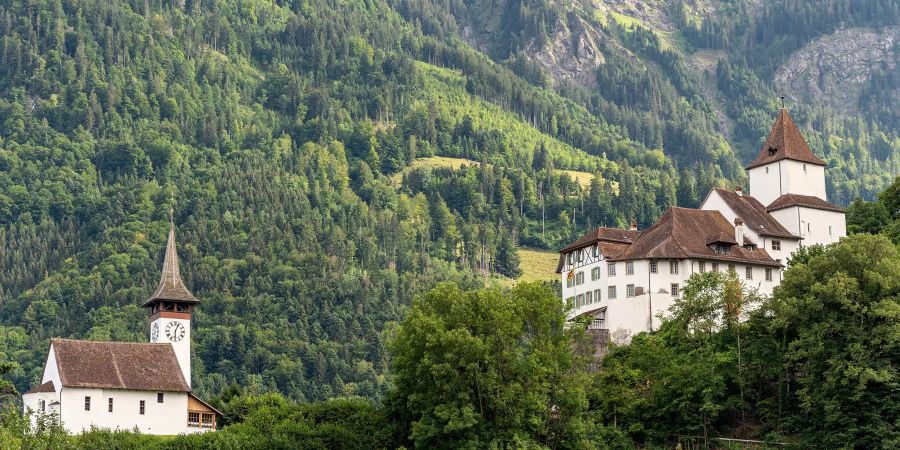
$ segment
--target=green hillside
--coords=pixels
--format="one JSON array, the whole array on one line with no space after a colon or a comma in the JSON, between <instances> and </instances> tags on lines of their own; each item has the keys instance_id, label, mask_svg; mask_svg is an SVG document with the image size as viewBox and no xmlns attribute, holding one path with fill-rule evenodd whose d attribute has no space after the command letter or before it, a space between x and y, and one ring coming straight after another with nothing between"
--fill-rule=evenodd
<instances>
[{"instance_id":1,"label":"green hillside","mask_svg":"<svg viewBox=\"0 0 900 450\"><path fill-rule=\"evenodd\" d=\"M664 35L651 25L636 26L620 12L610 21L588 4L542 1L503 2L223 0L213 2L142 0L11 0L0 5L0 329L0 362L12 362L11 378L21 391L38 381L50 337L146 340L146 313L137 307L156 285L169 212L173 207L185 281L203 302L194 319L194 387L209 399L238 384L251 392L278 391L294 401L353 395L382 400L391 380L385 332L405 315L414 297L449 279L468 290L496 277L541 279L551 253L592 226L650 225L669 205L694 206L711 186L743 183L742 165L763 137L777 107L767 57L799 48L814 37L812 27L836 28L837 16L817 15L783 42L757 36L761 19L774 20L776 4L789 3L786 22L810 12L797 2L766 2L761 16L741 9L717 16L691 12L689 20L676 14L680 2L659 2L679 28ZM833 119L815 105L792 111L806 128L812 146L829 161L829 196L842 205L859 196L872 198L900 168L896 105L880 100L897 88L891 73L875 71L858 118ZM590 27L604 61L584 85L557 79L529 56L561 41L553 33L562 27ZM883 0L866 7L847 6L854 24L880 26L897 17L896 1ZM687 62L691 52L712 48L726 53L712 74L697 73ZM735 128L727 137L720 128L716 105L722 103ZM432 161L477 161L464 167ZM729 42L719 27L741 38Z\"/></svg>"}]
</instances>

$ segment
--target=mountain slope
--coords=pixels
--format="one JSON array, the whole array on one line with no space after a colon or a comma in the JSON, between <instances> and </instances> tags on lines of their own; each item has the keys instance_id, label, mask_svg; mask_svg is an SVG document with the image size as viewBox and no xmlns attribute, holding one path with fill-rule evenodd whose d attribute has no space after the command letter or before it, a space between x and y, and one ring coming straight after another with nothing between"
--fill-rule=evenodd
<instances>
[{"instance_id":1,"label":"mountain slope","mask_svg":"<svg viewBox=\"0 0 900 450\"><path fill-rule=\"evenodd\" d=\"M670 205L694 205L711 186L739 183L744 177L740 162L769 125L775 101L764 80L779 64L754 72L716 32L705 29L722 3L704 2L680 22L670 3L653 3L645 15L563 2L300 1L230 0L215 2L53 0L38 3L16 0L0 5L0 309L0 358L18 363L14 382L22 390L37 380L50 336L130 340L146 340L145 312L137 308L157 280L169 209L173 206L186 284L203 302L195 317L195 387L208 398L235 384L256 391L276 389L301 400L354 394L379 399L390 379L385 340L415 295L446 279L468 287L483 285L486 277L515 277L521 269L510 251L516 244L551 251L593 225L623 226L633 219L647 227ZM878 121L825 121L819 110L794 114L816 129L808 137L830 163L829 193L839 201L875 190L898 165L896 130ZM698 74L686 57L706 38L725 54L714 73ZM863 111L889 118L895 109L873 100L890 73L862 88ZM415 162L433 156L464 158L479 163L457 168ZM740 29L758 10L722 15ZM721 132L720 103L735 125L728 140ZM572 78L554 77L553 64L575 67Z\"/></svg>"}]
</instances>

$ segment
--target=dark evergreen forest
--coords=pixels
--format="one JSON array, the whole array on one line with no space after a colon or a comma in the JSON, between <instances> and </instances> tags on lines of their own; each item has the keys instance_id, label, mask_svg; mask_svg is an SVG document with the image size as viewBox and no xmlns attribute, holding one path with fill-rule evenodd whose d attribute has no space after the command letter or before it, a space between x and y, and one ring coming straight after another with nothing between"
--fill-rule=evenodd
<instances>
[{"instance_id":1,"label":"dark evergreen forest","mask_svg":"<svg viewBox=\"0 0 900 450\"><path fill-rule=\"evenodd\" d=\"M147 313L138 307L156 283L168 225L167 212L174 207L184 280L202 302L194 317L194 386L200 395L212 398L239 384L249 393L276 391L297 402L352 395L382 400L392 380L387 335L406 314L415 298L445 280L470 290L519 273L517 246L554 250L594 225L624 226L632 219L647 227L670 205L696 206L711 186L743 184L743 165L764 138L777 107L777 94L769 85L773 64L823 30L850 23L879 25L898 21L897 1L829 1L826 9L788 1L766 2L762 16L740 9L701 21L686 17L682 30L684 46L728 50L713 74L736 126L733 139L723 137L699 76L686 67L682 54L645 29L607 22L607 63L597 71L597 89L554 82L525 56L530 46L541 45L565 14L554 2L528 1L486 2L266 0L10 0L0 5L0 326L0 362L13 362L8 375L21 392L39 379L50 337L145 341ZM874 77L864 97L865 117L828 121L814 104L792 109L815 150L829 162L828 193L837 204L875 196L900 169L895 75L888 71ZM461 24L486 11L504 19L503 29L487 51L477 51L459 38ZM459 169L415 165L434 155L471 161ZM776 20L791 24L777 41L759 28ZM587 172L592 180L584 185L564 171Z\"/></svg>"}]
</instances>

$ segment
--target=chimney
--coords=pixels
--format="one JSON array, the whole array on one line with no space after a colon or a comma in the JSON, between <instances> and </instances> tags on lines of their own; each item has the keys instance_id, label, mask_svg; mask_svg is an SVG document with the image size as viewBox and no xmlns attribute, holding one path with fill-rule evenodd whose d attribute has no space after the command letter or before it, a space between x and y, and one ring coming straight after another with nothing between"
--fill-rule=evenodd
<instances>
[{"instance_id":1,"label":"chimney","mask_svg":"<svg viewBox=\"0 0 900 450\"><path fill-rule=\"evenodd\" d=\"M630 223L630 231L637 231L637 223L635 219L632 219Z\"/></svg>"},{"instance_id":2,"label":"chimney","mask_svg":"<svg viewBox=\"0 0 900 450\"><path fill-rule=\"evenodd\" d=\"M743 221L740 217L736 217L734 221L735 231L735 240L739 246L743 246L744 237L743 234Z\"/></svg>"},{"instance_id":3,"label":"chimney","mask_svg":"<svg viewBox=\"0 0 900 450\"><path fill-rule=\"evenodd\" d=\"M737 195L742 197L743 195L743 190L741 186L737 186L735 189L735 192Z\"/></svg>"}]
</instances>

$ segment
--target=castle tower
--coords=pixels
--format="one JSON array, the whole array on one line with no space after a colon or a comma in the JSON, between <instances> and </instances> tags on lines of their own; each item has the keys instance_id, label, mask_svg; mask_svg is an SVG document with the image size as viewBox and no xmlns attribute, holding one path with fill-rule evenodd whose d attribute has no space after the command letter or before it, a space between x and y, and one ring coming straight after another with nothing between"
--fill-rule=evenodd
<instances>
[{"instance_id":1,"label":"castle tower","mask_svg":"<svg viewBox=\"0 0 900 450\"><path fill-rule=\"evenodd\" d=\"M783 195L792 194L815 197L827 201L825 186L825 170L826 163L811 151L800 131L789 115L786 109L782 107L765 142L756 158L748 165L750 194L764 205L769 205Z\"/></svg>"},{"instance_id":2,"label":"castle tower","mask_svg":"<svg viewBox=\"0 0 900 450\"><path fill-rule=\"evenodd\" d=\"M762 205L766 205L766 211L791 233L802 238L800 245L831 244L846 236L846 222L843 210L827 201L825 183L825 171L826 163L812 152L800 131L788 114L786 109L782 108L758 156L748 165L750 192Z\"/></svg>"},{"instance_id":3,"label":"castle tower","mask_svg":"<svg viewBox=\"0 0 900 450\"><path fill-rule=\"evenodd\" d=\"M175 239L174 224L170 213L170 230L159 285L150 298L141 305L150 309L150 343L171 343L187 384L191 387L191 353L190 349L191 335L191 310L199 302L186 287L181 279Z\"/></svg>"}]
</instances>

